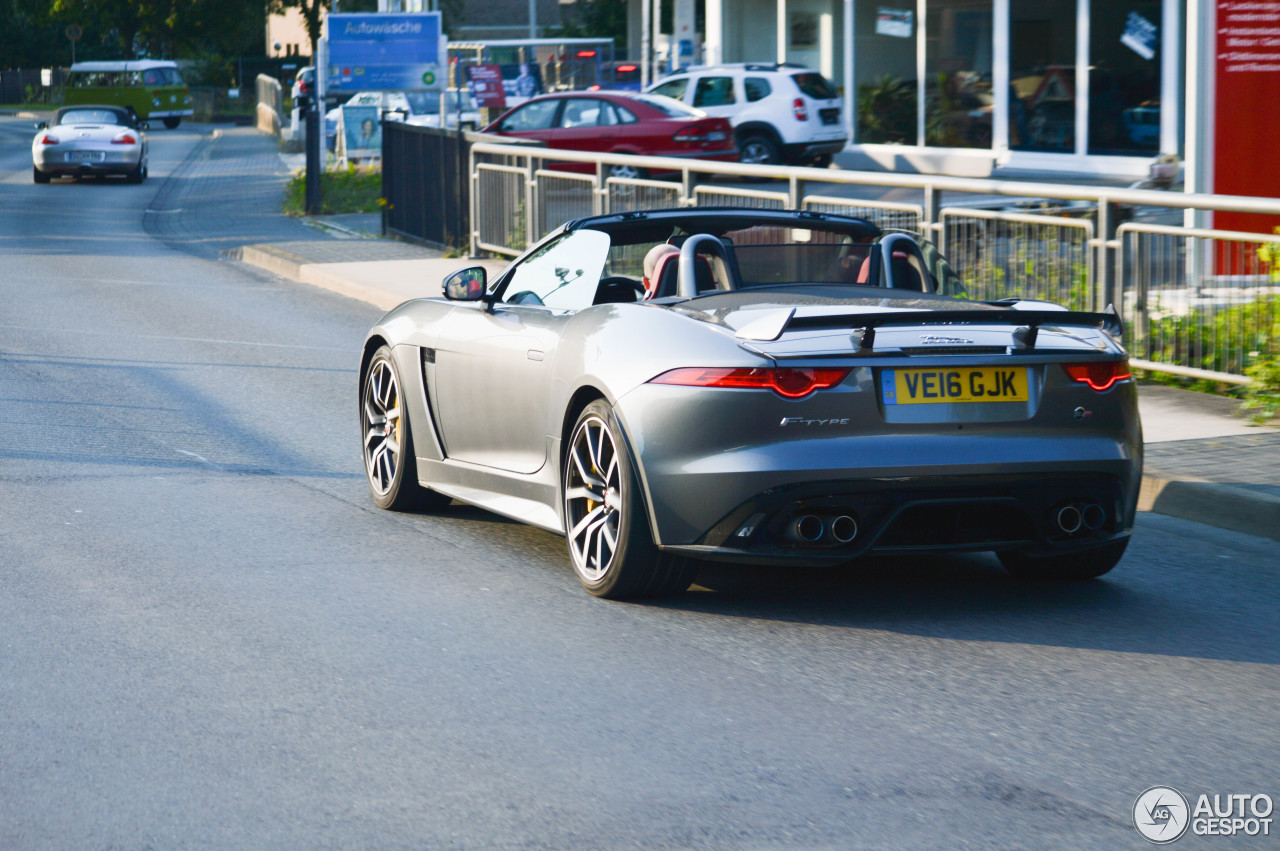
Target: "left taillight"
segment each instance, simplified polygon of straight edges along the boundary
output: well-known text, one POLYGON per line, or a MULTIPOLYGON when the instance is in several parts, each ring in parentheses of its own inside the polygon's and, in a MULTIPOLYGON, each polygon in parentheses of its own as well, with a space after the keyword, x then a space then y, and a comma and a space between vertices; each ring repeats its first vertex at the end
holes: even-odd
POLYGON ((1127 360, 1070 364, 1062 364, 1062 368, 1074 382, 1086 384, 1095 392, 1104 392, 1114 386, 1117 382, 1130 379, 1132 375, 1127 360))
POLYGON ((801 98, 795 98, 793 102, 793 109, 794 117, 799 121, 808 121, 808 112, 806 102, 801 98))
POLYGON ((130 145, 137 144, 137 137, 128 132, 122 132, 112 139, 112 144, 130 145))
POLYGON ((59 144, 59 139, 51 134, 45 133, 40 137, 40 144, 45 145, 54 145, 59 144))
POLYGON ((823 367, 809 368, 710 368, 690 367, 671 370, 651 379, 649 383, 669 385, 742 389, 768 389, 785 398, 794 399, 803 398, 818 390, 827 389, 840 384, 852 369, 823 367))

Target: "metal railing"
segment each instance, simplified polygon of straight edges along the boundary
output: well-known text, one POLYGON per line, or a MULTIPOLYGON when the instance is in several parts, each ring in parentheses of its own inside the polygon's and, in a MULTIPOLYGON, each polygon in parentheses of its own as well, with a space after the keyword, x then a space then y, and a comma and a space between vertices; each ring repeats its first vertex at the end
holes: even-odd
POLYGON ((839 213, 867 218, 883 228, 912 230, 934 241, 951 262, 971 297, 983 299, 1014 297, 1046 299, 1076 309, 1103 310, 1113 305, 1126 323, 1126 341, 1137 367, 1230 383, 1248 383, 1243 370, 1261 358, 1280 355, 1280 236, 1180 226, 1218 211, 1280 216, 1280 200, 1149 190, 906 174, 876 173, 589 153, 477 142, 471 147, 472 250, 514 256, 568 219, 594 214, 687 206, 733 205, 839 213), (634 179, 609 176, 614 164, 668 176, 664 179, 634 179), (769 188, 750 189, 724 185, 722 177, 774 181, 769 188), (882 190, 909 190, 920 201, 861 197, 882 190))

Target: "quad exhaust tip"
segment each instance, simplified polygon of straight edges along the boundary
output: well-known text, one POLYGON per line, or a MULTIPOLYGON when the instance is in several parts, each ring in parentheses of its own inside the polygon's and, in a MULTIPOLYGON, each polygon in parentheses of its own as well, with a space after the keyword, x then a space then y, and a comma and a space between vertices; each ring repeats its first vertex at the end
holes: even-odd
POLYGON ((825 544, 847 544, 854 540, 858 532, 858 523, 851 515, 841 515, 830 517, 822 517, 810 514, 793 517, 785 526, 784 537, 792 542, 812 545, 825 544))
POLYGON ((1100 529, 1106 523, 1106 511, 1100 505, 1091 503, 1079 506, 1075 505, 1066 505, 1059 510, 1056 518, 1059 528, 1065 533, 1069 535, 1075 534, 1082 529, 1093 531, 1100 529))
POLYGON ((1073 534, 1081 528, 1082 523, 1081 512, 1073 505, 1068 505, 1060 509, 1057 515, 1057 522, 1060 529, 1067 534, 1073 534))
POLYGON ((801 515, 794 518, 787 524, 786 537, 790 540, 801 543, 816 544, 824 537, 825 527, 821 519, 815 515, 801 515))
POLYGON ((836 541, 842 544, 846 544, 852 541, 856 536, 858 532, 858 525, 855 519, 848 515, 839 515, 830 520, 829 527, 832 535, 836 541))

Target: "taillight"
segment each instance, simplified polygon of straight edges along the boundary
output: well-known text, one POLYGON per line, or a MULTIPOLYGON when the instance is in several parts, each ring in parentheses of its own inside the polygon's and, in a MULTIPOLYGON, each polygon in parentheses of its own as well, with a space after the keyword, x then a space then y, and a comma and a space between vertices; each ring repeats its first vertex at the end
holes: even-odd
POLYGON ((308 93, 308 85, 304 82, 299 82, 299 93, 304 95, 308 93))
POLYGON ((804 397, 818 390, 830 388, 842 382, 852 369, 848 368, 702 368, 692 367, 671 370, 652 379, 650 383, 670 385, 746 389, 768 389, 785 398, 796 399, 804 397))
POLYGON ((795 98, 793 102, 793 112, 797 121, 808 121, 808 113, 805 101, 801 98, 795 98))
POLYGON ((59 144, 59 139, 56 137, 46 133, 41 137, 40 142, 43 145, 54 145, 59 144))
POLYGON ((1073 364, 1062 364, 1062 368, 1070 378, 1076 382, 1087 384, 1093 391, 1102 392, 1108 390, 1119 381, 1130 379, 1132 375, 1127 360, 1120 361, 1096 362, 1073 364))
POLYGON ((137 144, 137 138, 128 132, 126 132, 118 135, 112 139, 112 144, 117 144, 130 145, 137 144))
POLYGON ((705 141, 707 137, 706 133, 697 125, 689 125, 677 131, 673 138, 676 142, 696 142, 705 141))

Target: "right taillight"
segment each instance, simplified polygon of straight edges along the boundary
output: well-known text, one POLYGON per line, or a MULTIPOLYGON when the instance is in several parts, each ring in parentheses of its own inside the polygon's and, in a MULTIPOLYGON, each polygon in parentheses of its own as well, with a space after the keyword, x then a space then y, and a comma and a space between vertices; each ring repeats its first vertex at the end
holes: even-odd
POLYGON ((1119 381, 1130 379, 1132 375, 1127 360, 1095 362, 1072 364, 1062 364, 1062 368, 1074 382, 1086 384, 1094 391, 1101 392, 1108 390, 1119 381))
POLYGON ((808 117, 807 106, 805 102, 802 98, 795 98, 793 102, 793 109, 794 117, 799 121, 807 121, 808 117))

